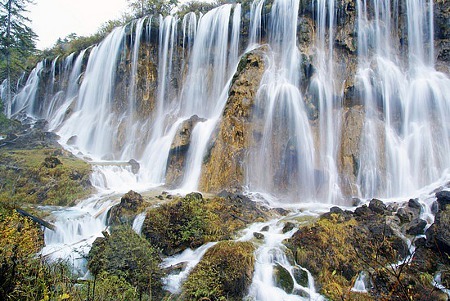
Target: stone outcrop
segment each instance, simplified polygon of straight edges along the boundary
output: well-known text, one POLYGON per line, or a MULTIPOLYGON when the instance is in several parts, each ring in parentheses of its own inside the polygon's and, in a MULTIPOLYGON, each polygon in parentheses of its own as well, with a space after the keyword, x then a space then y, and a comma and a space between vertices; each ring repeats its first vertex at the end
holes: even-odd
POLYGON ((197 123, 205 121, 206 119, 200 118, 196 115, 194 115, 183 122, 179 127, 172 143, 170 149, 166 173, 166 185, 170 187, 175 187, 180 184, 183 179, 186 163, 187 155, 191 141, 191 135, 193 130, 197 123))
POLYGON ((254 266, 254 255, 253 253, 255 248, 251 242, 242 242, 224 241, 217 244, 209 249, 198 264, 189 275, 183 286, 182 300, 239 300, 243 300, 252 281, 254 266))
POLYGON ((166 255, 172 255, 180 252, 190 247, 194 248, 198 247, 207 242, 230 239, 237 230, 241 229, 250 223, 255 222, 268 217, 273 213, 263 209, 257 204, 246 197, 241 195, 224 192, 217 197, 211 198, 205 198, 199 193, 192 193, 183 198, 177 198, 156 208, 150 209, 147 213, 147 217, 144 222, 142 232, 145 237, 154 245, 158 247, 166 255))
POLYGON ((142 196, 131 190, 122 197, 120 203, 116 205, 111 208, 108 214, 108 225, 118 225, 125 224, 132 225, 135 216, 144 210, 144 201, 142 196))
MULTIPOLYGON (((295 262, 309 270, 315 278, 318 290, 331 300, 379 300, 383 299, 394 300, 447 300, 446 294, 434 288, 430 279, 437 273, 448 271, 449 266, 448 256, 440 252, 449 252, 450 241, 448 233, 450 218, 447 209, 441 210, 434 224, 427 232, 427 241, 423 238, 415 239, 411 236, 422 235, 426 222, 418 218, 421 208, 420 203, 412 199, 397 210, 398 204, 387 205, 379 200, 374 199, 367 205, 356 208, 354 212, 343 210, 337 207, 330 208, 330 212, 324 214, 314 223, 300 228, 285 244, 291 249, 295 257, 295 262), (370 285, 366 287, 368 294, 359 294, 351 290, 359 274, 364 272, 370 285), (410 213, 412 221, 404 223, 399 216, 400 209, 410 213), (410 237, 415 245, 414 253, 409 249, 404 240, 405 235, 410 237), (404 259, 404 264, 397 265, 404 259)), ((290 290, 289 281, 284 281, 279 287, 290 290)))
POLYGON ((358 165, 360 156, 359 143, 364 124, 364 112, 362 106, 357 106, 346 109, 343 115, 343 122, 342 127, 347 130, 342 132, 342 134, 339 159, 340 159, 338 167, 341 178, 341 186, 345 195, 357 195, 357 187, 355 186, 358 169, 358 165))
POLYGON ((253 107, 260 82, 265 69, 264 52, 264 48, 259 48, 243 56, 238 66, 238 70, 234 76, 228 99, 224 111, 217 136, 213 142, 206 159, 200 183, 201 190, 208 191, 217 192, 223 189, 240 190, 245 178, 243 163, 246 152, 253 139, 250 125, 253 111, 253 107))

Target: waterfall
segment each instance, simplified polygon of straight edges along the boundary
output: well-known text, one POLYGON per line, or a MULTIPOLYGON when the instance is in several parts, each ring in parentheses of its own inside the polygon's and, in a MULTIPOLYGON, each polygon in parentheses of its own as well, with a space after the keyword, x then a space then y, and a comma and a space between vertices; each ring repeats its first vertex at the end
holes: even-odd
POLYGON ((243 189, 283 200, 286 206, 302 202, 343 203, 351 197, 388 197, 403 196, 445 177, 450 164, 450 126, 445 118, 449 112, 450 78, 435 69, 434 30, 434 2, 428 0, 355 0, 354 31, 349 33, 355 49, 344 51, 336 45, 342 34, 341 10, 343 4, 333 0, 315 0, 308 3, 296 0, 276 0, 271 5, 259 0, 252 3, 249 12, 242 12, 240 4, 228 4, 220 6, 203 15, 187 13, 181 21, 176 15, 158 18, 147 16, 115 29, 98 45, 66 57, 38 63, 21 89, 5 107, 8 117, 23 112, 35 118, 46 118, 50 129, 59 135, 63 144, 79 156, 105 163, 123 176, 129 171, 121 165, 131 159, 137 160, 141 167, 138 174, 127 174, 128 184, 140 188, 164 185, 174 140, 178 139, 184 122, 196 114, 201 119, 189 131, 189 139, 183 147, 183 162, 180 168, 181 178, 175 185, 183 191, 198 190, 206 156, 215 144, 240 56, 258 48, 265 56, 265 69, 255 97, 247 131, 252 137, 248 149, 241 150, 245 158, 239 163, 243 170, 243 189), (362 112, 361 135, 353 138, 350 186, 358 188, 350 192, 344 187, 347 175, 342 175, 341 149, 346 132, 343 121, 349 109, 362 112), (299 39, 299 25, 314 22, 307 45, 299 39), (338 57, 346 53, 354 59, 355 67, 342 67, 348 62, 338 57), (354 88, 353 96, 348 95, 347 86, 354 88))
POLYGON ((121 53, 125 31, 125 27, 119 27, 106 37, 104 41, 92 49, 89 58, 83 80, 80 87, 78 98, 73 113, 70 118, 66 121, 58 132, 66 140, 73 136, 77 137, 77 146, 83 153, 88 154, 98 160, 110 156, 114 159, 114 153, 112 147, 112 139, 116 136, 117 130, 113 122, 114 118, 112 103, 114 95, 114 85, 116 76, 117 62, 121 53), (83 124, 91 125, 87 127, 79 127, 83 124))
POLYGON ((298 195, 304 200, 310 200, 315 196, 314 171, 315 154, 311 128, 306 113, 301 92, 299 88, 300 80, 300 65, 301 55, 296 45, 297 16, 300 3, 296 1, 274 1, 270 18, 269 44, 272 50, 268 67, 263 77, 256 101, 256 107, 261 108, 264 123, 260 145, 251 150, 249 157, 248 176, 250 190, 254 190, 269 193, 274 192, 278 194, 286 190, 291 196, 298 195))
POLYGON ((360 146, 361 154, 358 176, 358 182, 362 196, 367 197, 377 195, 381 197, 404 196, 421 187, 438 180, 448 168, 449 160, 445 153, 449 152, 449 127, 443 116, 448 113, 450 79, 434 69, 433 47, 432 43, 433 31, 432 21, 433 17, 432 1, 406 1, 408 38, 408 55, 406 59, 398 55, 398 43, 392 35, 391 25, 399 22, 391 12, 392 2, 387 0, 374 0, 372 1, 357 1, 358 19, 358 71, 355 79, 359 85, 360 96, 364 101, 366 118, 360 146), (374 10, 373 16, 369 12, 369 5, 373 6, 374 10))
POLYGON ((39 84, 40 79, 40 75, 44 67, 45 61, 40 61, 36 66, 31 72, 26 82, 24 87, 11 99, 11 103, 6 103, 5 110, 7 117, 11 117, 17 113, 24 112, 30 116, 36 116, 36 96, 39 84))
POLYGON ((74 54, 69 55, 65 61, 66 68, 65 66, 66 73, 69 73, 67 89, 61 100, 57 102, 53 103, 46 116, 52 116, 49 119, 49 131, 56 131, 64 120, 67 112, 69 108, 73 103, 76 100, 79 88, 78 82, 80 78, 82 70, 82 64, 86 50, 82 50, 78 55, 73 64, 70 72, 69 62, 71 61, 74 54))
POLYGON ((227 93, 230 83, 238 62, 238 52, 240 24, 240 4, 235 7, 232 19, 232 29, 230 43, 228 30, 229 26, 232 5, 224 5, 205 14, 199 21, 198 29, 193 47, 190 64, 192 68, 187 79, 186 89, 182 91, 181 114, 187 116, 197 114, 201 117, 210 118, 205 122, 198 123, 192 132, 191 145, 187 157, 187 162, 184 180, 180 190, 187 191, 197 190, 204 156, 211 135, 219 120, 227 99, 227 93))

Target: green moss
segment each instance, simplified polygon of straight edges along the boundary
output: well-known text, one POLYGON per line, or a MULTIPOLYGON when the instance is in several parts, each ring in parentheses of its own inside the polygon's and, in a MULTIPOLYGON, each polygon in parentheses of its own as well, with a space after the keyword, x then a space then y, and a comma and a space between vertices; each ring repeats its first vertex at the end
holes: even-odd
POLYGON ((199 300, 203 298, 208 298, 208 300, 242 300, 242 297, 247 293, 247 289, 251 282, 254 268, 254 247, 252 243, 248 242, 239 242, 225 241, 217 244, 209 249, 197 266, 193 270, 184 284, 182 297, 186 300, 199 300))
POLYGON ((31 150, 4 150, 0 151, 0 200, 4 202, 13 203, 25 203, 55 205, 71 205, 77 200, 88 196, 91 192, 91 186, 89 180, 91 169, 90 165, 83 161, 56 149, 35 149, 31 150), (57 158, 62 163, 55 166, 49 165, 45 163, 47 158, 57 158))
POLYGON ((207 242, 214 241, 224 240, 232 238, 236 231, 243 228, 249 223, 258 220, 261 216, 255 204, 251 201, 246 202, 216 197, 207 199, 203 199, 202 195, 198 193, 192 193, 183 198, 178 198, 169 203, 162 204, 161 206, 148 211, 147 216, 144 222, 142 233, 153 244, 161 248, 164 254, 171 255, 181 251, 189 247, 195 248, 207 242))

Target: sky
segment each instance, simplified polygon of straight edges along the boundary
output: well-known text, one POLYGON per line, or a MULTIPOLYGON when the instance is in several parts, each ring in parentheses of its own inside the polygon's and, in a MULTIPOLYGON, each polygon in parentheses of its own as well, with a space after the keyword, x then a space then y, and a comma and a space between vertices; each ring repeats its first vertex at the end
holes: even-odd
POLYGON ((31 27, 38 36, 37 44, 37 48, 41 50, 53 46, 58 38, 63 38, 71 33, 75 33, 79 36, 86 36, 95 33, 103 23, 109 20, 118 19, 127 9, 127 0, 34 0, 35 4, 31 4, 27 8, 29 12, 28 16, 31 21, 31 27))

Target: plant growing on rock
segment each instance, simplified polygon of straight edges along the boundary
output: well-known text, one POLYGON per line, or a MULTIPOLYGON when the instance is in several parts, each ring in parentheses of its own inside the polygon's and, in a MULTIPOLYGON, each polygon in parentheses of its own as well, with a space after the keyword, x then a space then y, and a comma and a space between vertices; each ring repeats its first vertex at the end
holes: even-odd
POLYGON ((253 257, 254 248, 253 244, 249 242, 241 242, 223 241, 210 248, 199 263, 190 274, 183 286, 183 292, 181 296, 182 300, 242 300, 252 279, 254 267, 254 255, 253 257))
POLYGON ((143 238, 138 235, 128 226, 118 226, 113 228, 111 235, 106 235, 106 238, 98 238, 94 243, 88 257, 88 267, 95 277, 103 281, 121 282, 125 281, 137 290, 139 298, 146 296, 150 299, 157 299, 160 295, 162 291, 162 284, 161 282, 162 272, 159 267, 161 260, 156 249, 152 246, 143 238), (104 275, 105 271, 111 277, 104 275), (118 278, 110 278, 115 276, 118 278))

